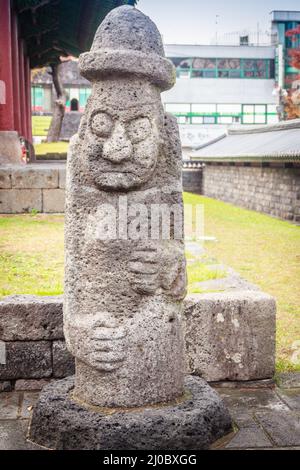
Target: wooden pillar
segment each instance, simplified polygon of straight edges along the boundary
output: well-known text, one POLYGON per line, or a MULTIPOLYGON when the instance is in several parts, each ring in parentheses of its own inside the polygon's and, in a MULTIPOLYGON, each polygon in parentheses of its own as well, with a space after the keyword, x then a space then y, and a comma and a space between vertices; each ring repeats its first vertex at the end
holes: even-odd
POLYGON ((0 0, 0 82, 1 91, 0 112, 0 131, 7 131, 14 130, 14 114, 13 91, 12 62, 12 57, 11 50, 12 52, 11 29, 11 9, 10 0, 0 0))
POLYGON ((12 29, 12 66, 13 88, 13 102, 14 122, 15 130, 17 130, 20 135, 22 134, 21 119, 21 112, 20 89, 20 82, 19 59, 18 32, 18 21, 16 13, 12 11, 12 21, 11 25, 12 29))
POLYGON ((26 87, 25 80, 25 72, 24 49, 24 42, 23 40, 19 40, 19 65, 20 87, 20 98, 21 120, 21 133, 23 137, 27 138, 27 134, 28 126, 27 128, 26 98, 25 85, 26 87))
POLYGON ((25 67, 25 80, 26 104, 27 126, 27 140, 32 143, 32 124, 31 119, 32 121, 31 102, 31 78, 30 63, 29 58, 26 54, 24 59, 25 67))

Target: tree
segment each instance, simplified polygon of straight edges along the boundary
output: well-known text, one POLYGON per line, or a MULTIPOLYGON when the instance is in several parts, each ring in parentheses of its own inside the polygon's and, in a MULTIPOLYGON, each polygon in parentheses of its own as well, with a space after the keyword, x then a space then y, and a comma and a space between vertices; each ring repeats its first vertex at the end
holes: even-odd
MULTIPOLYGON (((291 119, 300 118, 300 74, 290 80, 291 88, 288 92, 288 94, 285 99, 284 108, 287 119, 291 119)), ((289 65, 294 68, 300 71, 300 47, 295 47, 288 50, 289 61, 289 65)), ((286 32, 286 36, 290 38, 292 42, 300 44, 300 24, 295 28, 291 29, 286 32)))
POLYGON ((61 70, 62 62, 58 63, 50 64, 51 72, 49 72, 52 76, 53 83, 56 94, 56 98, 54 104, 53 114, 47 137, 47 142, 57 142, 60 136, 65 110, 66 98, 66 94, 62 83, 61 76, 61 70))

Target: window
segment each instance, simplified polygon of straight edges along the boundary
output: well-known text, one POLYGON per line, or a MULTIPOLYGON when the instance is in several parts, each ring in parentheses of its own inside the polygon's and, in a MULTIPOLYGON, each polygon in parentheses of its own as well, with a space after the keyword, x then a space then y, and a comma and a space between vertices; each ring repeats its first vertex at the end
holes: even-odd
POLYGON ((225 117, 219 116, 217 120, 218 124, 232 124, 233 120, 233 118, 231 117, 225 117))
POLYGON ((274 78, 275 72, 275 63, 273 59, 254 59, 232 58, 203 58, 199 57, 189 58, 184 58, 171 58, 172 61, 176 68, 177 77, 182 78, 264 78, 274 78))
POLYGON ((264 124, 267 122, 266 105, 243 105, 243 111, 242 120, 243 124, 264 124))
POLYGON ((193 116, 192 119, 192 123, 195 124, 203 124, 203 117, 201 116, 202 117, 198 116, 193 116))
POLYGON ((191 109, 192 107, 192 113, 205 114, 211 114, 216 113, 216 104, 192 104, 191 109))
POLYGON ((203 118, 203 123, 206 124, 215 124, 215 117, 211 117, 205 116, 203 118))
POLYGON ((241 105, 239 104, 218 104, 217 107, 217 112, 221 114, 240 114, 241 112, 241 105))
POLYGON ((181 69, 183 70, 177 69, 177 73, 176 71, 177 78, 190 78, 190 71, 188 68, 187 70, 181 69))
POLYGON ((91 89, 89 88, 80 88, 79 91, 79 110, 82 111, 83 111, 86 105, 88 97, 89 97, 91 93, 91 89))
POLYGON ((179 114, 183 113, 183 114, 191 112, 190 111, 190 104, 174 103, 167 103, 165 106, 166 111, 175 114, 179 114))
POLYGON ((32 105, 33 111, 44 111, 44 89, 41 87, 35 86, 33 87, 32 88, 32 105))

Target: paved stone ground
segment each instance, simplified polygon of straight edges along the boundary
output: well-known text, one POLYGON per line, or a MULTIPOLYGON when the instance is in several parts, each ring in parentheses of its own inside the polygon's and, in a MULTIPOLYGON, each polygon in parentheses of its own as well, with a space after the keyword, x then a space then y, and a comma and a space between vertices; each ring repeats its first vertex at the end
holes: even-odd
MULTIPOLYGON (((244 384, 242 388, 240 384, 231 383, 229 389, 228 384, 219 384, 215 386, 225 401, 230 410, 234 423, 234 432, 214 444, 212 449, 287 449, 300 449, 300 373, 294 374, 282 374, 279 378, 279 386, 275 386, 269 381, 263 381, 244 384)), ((39 449, 35 445, 26 441, 26 434, 30 413, 38 396, 39 392, 1 392, 0 397, 0 450, 30 450, 39 449)))

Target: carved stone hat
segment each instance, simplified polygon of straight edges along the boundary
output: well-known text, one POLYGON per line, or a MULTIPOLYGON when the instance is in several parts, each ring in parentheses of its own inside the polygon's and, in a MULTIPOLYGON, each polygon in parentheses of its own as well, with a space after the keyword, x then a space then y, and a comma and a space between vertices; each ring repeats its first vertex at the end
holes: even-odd
POLYGON ((127 75, 145 78, 156 85, 163 91, 169 89, 174 85, 176 76, 174 65, 165 57, 161 36, 155 24, 145 15, 134 7, 126 5, 114 9, 108 14, 97 30, 90 52, 81 54, 79 60, 79 67, 81 75, 91 81, 96 81, 103 78, 108 75, 127 75))

